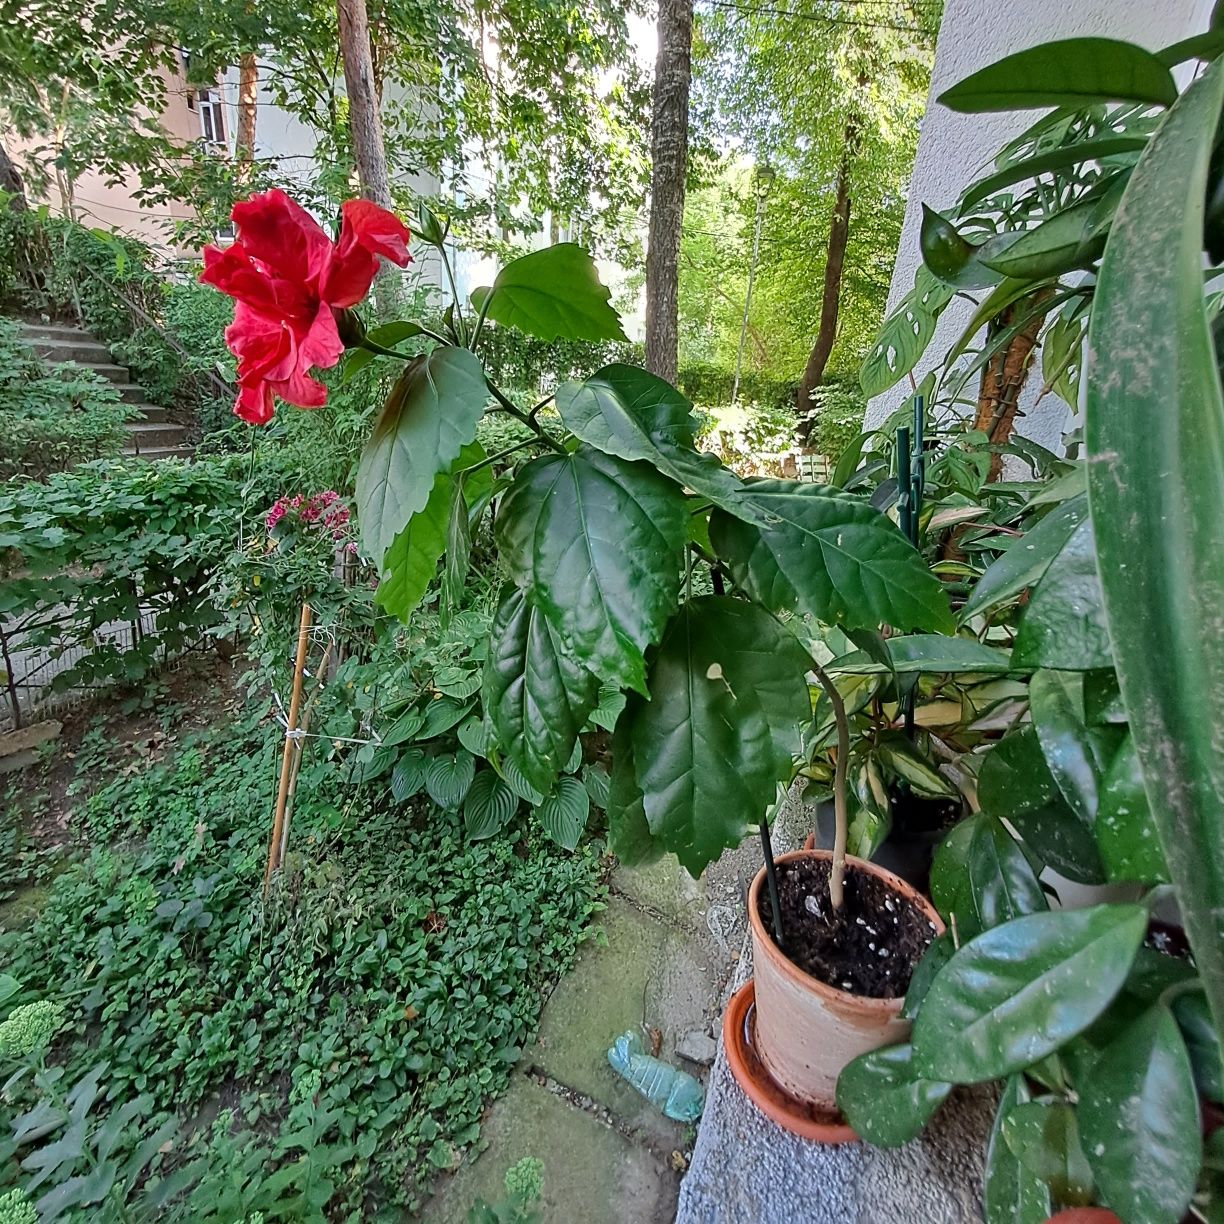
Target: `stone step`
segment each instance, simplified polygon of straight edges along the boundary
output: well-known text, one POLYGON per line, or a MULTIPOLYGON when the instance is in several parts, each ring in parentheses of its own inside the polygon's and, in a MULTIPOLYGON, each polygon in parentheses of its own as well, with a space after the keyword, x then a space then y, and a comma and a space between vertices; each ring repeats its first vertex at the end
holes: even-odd
POLYGON ((190 458, 192 454, 191 448, 184 446, 166 446, 142 449, 138 452, 132 448, 126 448, 120 453, 125 457, 152 461, 165 458, 190 458))
POLYGON ((115 386, 121 401, 127 404, 140 406, 146 403, 148 392, 138 384, 128 382, 115 386))
POLYGON ((176 424, 141 422, 135 422, 125 425, 130 445, 142 453, 150 449, 183 445, 186 435, 185 427, 176 424))
MULTIPOLYGON (((144 423, 171 424, 175 423, 170 419, 168 409, 150 403, 134 401, 133 397, 126 396, 122 397, 130 408, 136 411, 139 415, 132 418, 133 423, 144 423)), ((133 390, 139 391, 141 389, 133 386, 133 390)), ((124 391, 129 389, 125 386, 124 391)))
POLYGON ((39 322, 26 322, 21 325, 22 340, 27 343, 38 339, 94 341, 93 336, 79 327, 73 325, 53 324, 46 324, 39 322))
POLYGON ((80 361, 82 362, 64 362, 59 364, 74 365, 82 369, 90 370, 117 386, 122 386, 130 383, 130 373, 127 367, 107 362, 80 361))
POLYGON ((52 364, 62 364, 68 362, 89 365, 108 365, 113 361, 108 348, 81 332, 78 338, 32 338, 27 341, 34 352, 52 364))

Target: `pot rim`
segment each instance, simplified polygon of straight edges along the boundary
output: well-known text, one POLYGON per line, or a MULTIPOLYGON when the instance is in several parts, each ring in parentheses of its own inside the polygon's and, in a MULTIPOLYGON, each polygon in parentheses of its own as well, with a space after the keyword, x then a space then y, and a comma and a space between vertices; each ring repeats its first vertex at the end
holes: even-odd
MULTIPOLYGON (((829 985, 798 967, 777 946, 759 915, 759 896, 765 880, 765 867, 763 863, 750 886, 748 902, 748 918, 755 948, 763 947, 772 964, 793 983, 815 994, 837 1002, 842 1007, 849 1006, 868 1014, 877 1013, 885 1014, 897 1012, 905 997, 879 998, 850 993, 829 985)), ((845 863, 880 879, 893 891, 915 904, 935 927, 935 936, 942 934, 946 928, 930 900, 899 877, 871 862, 847 854, 845 863)), ((776 856, 775 865, 808 858, 831 861, 833 852, 820 849, 800 849, 776 856)))

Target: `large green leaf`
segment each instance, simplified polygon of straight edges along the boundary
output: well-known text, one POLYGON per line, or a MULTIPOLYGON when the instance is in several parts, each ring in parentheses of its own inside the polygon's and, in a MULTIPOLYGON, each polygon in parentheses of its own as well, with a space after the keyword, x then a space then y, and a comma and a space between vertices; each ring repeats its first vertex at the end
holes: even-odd
POLYGON ((425 788, 431 799, 445 809, 457 809, 464 800, 473 781, 475 772, 475 762, 470 752, 461 748, 453 754, 442 754, 434 757, 427 765, 425 775, 425 788))
POLYGON ((951 1091, 951 1084, 922 1079, 913 1072, 911 1045, 903 1044, 874 1050, 853 1060, 841 1071, 836 1090, 837 1105, 859 1138, 879 1147, 901 1146, 919 1134, 951 1091))
POLYGON ((1036 280, 1059 276, 1074 269, 1086 267, 1102 253, 1105 241, 1096 231, 1099 200, 1091 198, 1055 212, 1040 224, 1016 237, 1008 233, 1006 244, 991 239, 977 255, 978 262, 999 275, 1019 279, 1036 280))
POLYGON ((1045 1183, 1019 1161, 1004 1138, 1003 1128, 1012 1111, 1026 1103, 1028 1096, 1022 1076, 1016 1075, 1009 1079, 999 1103, 987 1150, 983 1197, 984 1224, 1045 1224, 1050 1214, 1051 1206, 1049 1190, 1045 1183))
POLYGON ((613 733, 611 749, 613 765, 610 778, 607 805, 610 848, 625 866, 646 864, 657 859, 664 853, 664 846, 653 837, 646 819, 642 789, 638 782, 632 753, 631 730, 638 710, 645 702, 635 693, 629 699, 613 733))
POLYGON ((980 1082, 1011 1074, 1041 1059, 1089 1026, 1103 1011, 1121 988, 1147 928, 1147 910, 1141 905, 1102 905, 1086 909, 1031 914, 987 931, 962 947, 934 980, 914 1026, 915 1067, 922 1076, 957 1083, 980 1082))
POLYGON ((1082 673, 1042 670, 1034 673, 1030 685, 1030 700, 1033 722, 1046 763, 1064 798, 1081 822, 1090 824, 1095 820, 1104 774, 1111 761, 1121 734, 1116 728, 1088 726, 1085 720, 1082 673))
POLYGON ((536 809, 536 815, 549 838, 567 850, 574 850, 588 819, 591 799, 581 781, 571 776, 559 778, 553 790, 536 809))
MULTIPOLYGON (((460 483, 467 485, 467 478, 460 482, 448 471, 437 474, 425 506, 412 516, 387 549, 381 567, 381 580, 375 594, 375 601, 390 614, 406 620, 419 604, 436 573, 438 560, 448 545, 448 537, 460 483)), ((485 454, 479 443, 472 442, 464 446, 452 468, 459 471, 483 461, 485 454)), ((464 495, 473 495, 489 478, 489 468, 484 468, 464 491, 464 495)))
POLYGON ((1090 327, 1091 376, 1085 405, 1090 499, 1107 617, 1152 812, 1218 1031, 1224 1032, 1224 838, 1220 834, 1220 798, 1224 793, 1224 758, 1218 737, 1224 724, 1224 635, 1219 628, 1224 586, 1224 402, 1201 288, 1204 208, 1217 124, 1224 101, 1224 60, 1217 60, 1190 86, 1157 131, 1131 177, 1102 265, 1090 327))
POLYGON ((556 390, 555 402, 562 421, 578 438, 599 450, 622 459, 646 461, 677 482, 738 516, 764 524, 770 517, 745 498, 743 483, 712 454, 696 452, 694 441, 697 424, 690 402, 667 382, 638 367, 616 364, 605 367, 581 383, 565 383, 556 390))
POLYGON ((463 806, 465 831, 471 840, 481 840, 494 836, 504 828, 514 816, 520 799, 492 769, 485 769, 475 775, 467 791, 463 806))
MULTIPOLYGON (((650 663, 650 702, 634 701, 621 717, 629 723, 633 763, 649 830, 695 876, 762 819, 779 786, 792 777, 792 756, 801 746, 801 728, 810 718, 810 701, 805 676, 810 663, 805 651, 771 616, 754 605, 727 597, 705 596, 688 603, 675 615, 650 663)), ((619 782, 614 770, 613 791, 619 782)))
POLYGON ((355 481, 362 546, 381 574, 386 552, 414 515, 426 508, 439 473, 449 471, 463 449, 473 439, 489 395, 482 366, 467 349, 443 346, 409 363, 395 385, 362 452, 355 481))
POLYGON ((1109 880, 1135 880, 1152 884, 1168 881, 1168 870, 1144 787, 1142 770, 1133 739, 1128 730, 1119 743, 1102 779, 1094 827, 1098 848, 1109 880))
POLYGON ((938 634, 917 634, 886 639, 891 665, 886 665, 864 651, 854 652, 834 660, 827 665, 827 670, 851 674, 870 674, 895 673, 904 675, 926 673, 1004 673, 1013 669, 1008 652, 984 645, 972 638, 945 636, 938 634))
POLYGON ((1074 1107, 1064 1102, 1031 1102, 1012 1107, 1002 1123, 1001 1133, 1004 1141, 1024 1168, 1048 1186, 1054 1199, 1063 1204, 1084 1205, 1092 1201, 1093 1177, 1081 1145, 1074 1107))
POLYGON ((870 398, 887 391, 914 369, 933 337, 939 315, 955 293, 953 286, 943 283, 923 264, 916 271, 914 288, 901 300, 896 309, 885 321, 860 371, 860 384, 865 395, 870 398))
POLYGON ((485 666, 483 704, 501 747, 535 789, 546 794, 570 756, 589 714, 597 705, 600 688, 598 678, 572 660, 541 613, 521 590, 510 584, 503 591, 491 630, 490 647, 485 666))
POLYGON ((657 640, 678 601, 680 556, 685 536, 687 511, 683 494, 675 484, 645 464, 627 462, 584 445, 571 454, 545 456, 525 465, 505 496, 497 522, 498 541, 511 576, 546 617, 573 659, 602 678, 645 693, 644 650, 657 640))
POLYGON ((1013 660, 1017 667, 1086 670, 1111 667, 1113 663, 1110 635, 1106 623, 1091 522, 1080 523, 1046 570, 1030 599, 1014 645, 1013 660))
POLYGON ((718 556, 726 562, 736 583, 754 598, 771 608, 804 611, 819 620, 849 628, 872 628, 885 623, 900 629, 952 629, 952 619, 943 590, 916 550, 884 515, 858 498, 820 486, 784 480, 758 480, 746 487, 750 501, 775 523, 765 529, 716 510, 710 517, 710 540, 718 556))
POLYGON ((1201 1160, 1198 1099, 1189 1056, 1174 1016, 1165 1005, 1158 1005, 1147 1010, 1102 1051, 1085 1083, 1079 1085, 1079 1122, 1085 1151, 1104 1202, 1124 1220, 1142 1221, 1146 1224, 1177 1224, 1183 1217, 1196 1186, 1201 1160))
POLYGON ((1043 44, 1013 54, 968 76, 942 93, 938 102, 964 114, 1062 106, 1083 106, 1097 102, 1133 101, 1170 107, 1178 95, 1171 73, 1155 55, 1133 44, 1105 38, 1074 38, 1043 44))
POLYGON ((1070 499, 1054 509, 1022 537, 1014 541, 1001 556, 986 569, 958 615, 962 623, 978 613, 1004 602, 1037 582, 1060 552, 1075 529, 1086 520, 1088 513, 1087 497, 1081 496, 1070 499))
POLYGON ((1010 823, 1041 861, 1071 879, 1081 883, 1101 883, 1105 879, 1091 825, 1080 820, 1068 805, 1047 764, 1035 728, 1028 723, 1005 736, 988 753, 979 771, 978 792, 982 809, 1010 823))
POLYGON ((508 263, 497 276, 491 289, 477 288, 471 298, 478 310, 487 303, 487 318, 549 342, 558 339, 598 341, 626 339, 619 316, 610 303, 611 292, 601 284, 592 256, 575 243, 561 243, 530 253, 508 263))

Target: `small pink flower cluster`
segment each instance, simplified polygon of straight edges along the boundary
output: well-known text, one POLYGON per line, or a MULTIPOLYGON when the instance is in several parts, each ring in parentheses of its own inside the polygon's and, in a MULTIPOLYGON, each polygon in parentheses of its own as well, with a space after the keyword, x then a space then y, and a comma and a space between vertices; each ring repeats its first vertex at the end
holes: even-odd
POLYGON ((279 498, 265 516, 265 527, 270 533, 289 511, 293 511, 299 523, 330 532, 334 539, 341 539, 350 520, 350 511, 339 499, 339 495, 334 491, 328 490, 305 498, 300 495, 279 498))

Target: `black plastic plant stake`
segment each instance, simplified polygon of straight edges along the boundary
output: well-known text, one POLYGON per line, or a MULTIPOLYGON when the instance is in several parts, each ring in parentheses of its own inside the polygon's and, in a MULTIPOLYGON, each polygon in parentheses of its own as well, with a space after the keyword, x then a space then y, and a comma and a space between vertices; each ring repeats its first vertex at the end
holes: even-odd
POLYGON ((780 901, 775 862, 768 819, 763 817, 760 823, 760 832, 766 876, 767 887, 771 904, 774 940, 779 949, 784 949, 780 901))
POLYGON ((912 542, 913 535, 912 514, 911 434, 908 426, 902 426, 897 429, 896 439, 897 457, 898 512, 899 526, 904 536, 912 542))
POLYGON ((925 461, 924 438, 925 412, 924 400, 922 394, 915 394, 913 401, 913 439, 911 463, 911 472, 910 539, 914 546, 918 548, 920 529, 920 520, 925 484, 925 461))

